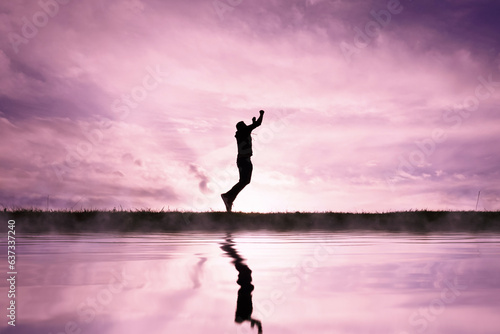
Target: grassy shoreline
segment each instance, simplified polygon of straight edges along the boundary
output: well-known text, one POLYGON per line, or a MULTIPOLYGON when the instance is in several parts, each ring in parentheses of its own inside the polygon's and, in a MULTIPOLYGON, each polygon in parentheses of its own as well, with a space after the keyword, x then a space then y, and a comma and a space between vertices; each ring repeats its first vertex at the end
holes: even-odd
POLYGON ((419 233, 434 232, 500 232, 500 211, 485 212, 469 211, 417 211, 374 213, 338 213, 334 212, 314 213, 306 212, 284 213, 265 213, 185 212, 173 211, 165 212, 143 211, 55 211, 17 210, 15 211, 0 212, 1 219, 6 227, 8 220, 16 220, 16 231, 23 233, 64 233, 87 232, 170 232, 193 231, 225 231, 248 230, 296 231, 319 230, 344 231, 357 230, 399 232, 415 232, 419 233))

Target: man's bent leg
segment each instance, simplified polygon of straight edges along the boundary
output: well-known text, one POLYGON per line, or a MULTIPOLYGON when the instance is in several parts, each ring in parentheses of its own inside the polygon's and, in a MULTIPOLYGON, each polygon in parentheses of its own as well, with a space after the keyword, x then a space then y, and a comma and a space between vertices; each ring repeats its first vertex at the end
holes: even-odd
POLYGON ((244 187, 250 183, 252 174, 253 168, 250 158, 237 158, 237 164, 239 171, 239 182, 234 185, 232 189, 228 191, 225 195, 229 198, 232 203, 244 187))

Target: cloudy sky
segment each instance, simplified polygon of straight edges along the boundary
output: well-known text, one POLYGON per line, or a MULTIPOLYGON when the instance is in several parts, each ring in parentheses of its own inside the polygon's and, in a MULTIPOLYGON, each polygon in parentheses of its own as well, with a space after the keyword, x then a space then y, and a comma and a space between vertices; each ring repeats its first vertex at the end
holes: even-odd
POLYGON ((29 1, 2 1, 0 11, 0 205, 7 207, 130 209, 224 210, 219 194, 226 191, 237 181, 235 123, 242 120, 248 123, 263 108, 266 112, 262 126, 254 131, 253 182, 240 194, 233 207, 239 211, 386 211, 416 209, 474 210, 480 190, 478 209, 500 210, 500 20, 500 2, 493 0, 400 0, 383 1, 351 0, 194 0, 190 1, 138 0, 83 1, 53 0, 29 1))

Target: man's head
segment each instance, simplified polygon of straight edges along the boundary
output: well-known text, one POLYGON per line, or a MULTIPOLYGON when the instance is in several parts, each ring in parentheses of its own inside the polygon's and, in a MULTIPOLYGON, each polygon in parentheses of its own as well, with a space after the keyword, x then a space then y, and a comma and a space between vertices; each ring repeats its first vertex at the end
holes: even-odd
POLYGON ((241 130, 245 128, 246 126, 246 124, 242 121, 241 121, 237 123, 236 126, 237 130, 241 130))

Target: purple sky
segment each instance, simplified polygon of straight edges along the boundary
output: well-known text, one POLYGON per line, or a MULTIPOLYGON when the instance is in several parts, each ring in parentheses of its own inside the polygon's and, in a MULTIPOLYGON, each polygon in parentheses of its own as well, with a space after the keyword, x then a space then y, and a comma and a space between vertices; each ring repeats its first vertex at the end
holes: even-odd
POLYGON ((478 191, 482 191, 477 209, 500 210, 500 37, 500 2, 491 0, 418 1, 222 0, 165 1, 161 0, 97 1, 44 0, 40 1, 2 1, 0 7, 0 206, 46 208, 48 195, 50 209, 111 208, 136 209, 224 210, 219 194, 228 190, 237 180, 235 126, 240 119, 248 123, 263 108, 266 112, 262 126, 254 131, 254 173, 251 184, 238 196, 233 209, 244 211, 378 211, 420 209, 475 209, 478 191))

